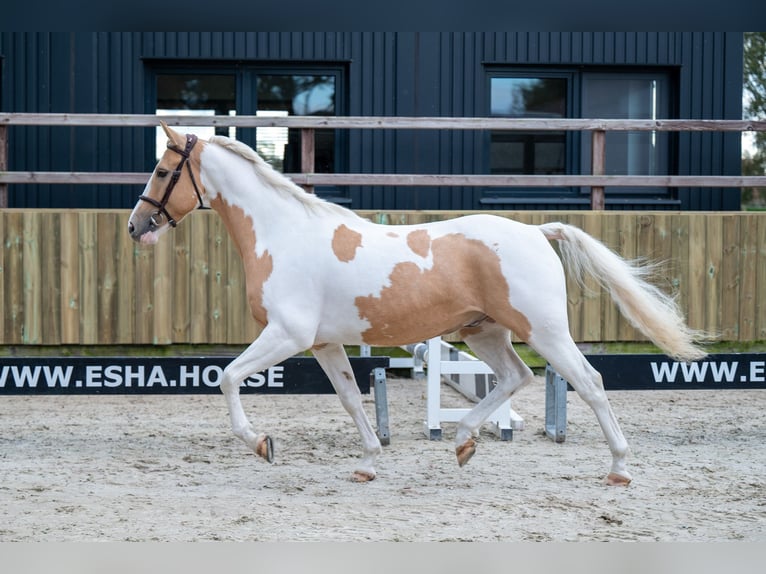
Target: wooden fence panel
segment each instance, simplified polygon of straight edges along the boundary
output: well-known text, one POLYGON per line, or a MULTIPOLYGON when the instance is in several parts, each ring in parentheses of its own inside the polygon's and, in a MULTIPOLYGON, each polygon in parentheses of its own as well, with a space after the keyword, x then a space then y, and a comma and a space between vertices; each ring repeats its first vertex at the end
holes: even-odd
POLYGON ((78 213, 67 211, 60 214, 60 253, 61 269, 60 274, 61 296, 61 344, 80 344, 80 320, 79 263, 80 255, 79 242, 78 213))
POLYGON ((80 280, 79 285, 81 306, 80 325, 80 337, 83 344, 93 345, 99 343, 98 330, 99 319, 98 306, 98 294, 100 279, 97 266, 98 260, 97 227, 98 217, 91 212, 80 212, 78 219, 79 245, 79 260, 80 280))
POLYGON ((689 217, 689 244, 687 304, 687 317, 690 324, 700 328, 705 324, 704 314, 705 310, 705 303, 706 271, 705 267, 706 259, 705 255, 706 237, 705 223, 703 217, 689 217))
POLYGON ((45 212, 40 216, 42 234, 47 235, 47 239, 40 238, 39 247, 42 261, 41 270, 43 280, 41 298, 42 330, 40 343, 44 344, 55 343, 61 340, 61 250, 60 218, 58 213, 45 212))
POLYGON ((721 334, 724 340, 739 340, 739 312, 741 276, 740 259, 739 217, 725 213, 722 217, 723 227, 723 261, 722 265, 723 289, 721 296, 722 318, 722 327, 721 334))
POLYGON ((755 328, 756 322, 756 282, 757 236, 757 219, 750 217, 740 218, 740 253, 741 257, 740 268, 739 319, 739 338, 745 340, 754 340, 756 332, 755 328))
POLYGON ((189 287, 192 268, 190 243, 191 239, 191 231, 190 218, 185 223, 176 228, 174 236, 172 271, 172 276, 174 280, 173 295, 172 339, 175 341, 180 340, 186 341, 190 340, 190 331, 191 291, 189 287))
POLYGON ((755 275, 756 279, 755 320, 756 324, 754 340, 766 340, 766 217, 754 218, 757 222, 757 237, 756 241, 757 251, 755 261, 756 268, 755 275))
POLYGON ((128 212, 119 212, 115 223, 117 238, 116 256, 117 308, 117 318, 114 336, 114 342, 118 344, 129 344, 137 342, 136 333, 136 318, 137 308, 136 285, 136 267, 137 253, 139 248, 132 240, 127 232, 128 212))
MULTIPOLYGON (((225 282, 228 275, 227 264, 227 248, 229 247, 228 234, 222 220, 213 213, 208 213, 209 223, 209 241, 208 246, 209 252, 208 269, 208 305, 206 318, 209 324, 209 337, 215 342, 226 342, 227 331, 226 326, 227 313, 226 309, 229 304, 225 296, 225 282)), ((238 312, 243 313, 242 308, 238 312)))
POLYGON ((40 226, 40 218, 35 214, 27 212, 22 215, 23 234, 22 239, 23 277, 22 281, 23 289, 23 343, 28 344, 41 344, 42 319, 41 315, 42 301, 42 283, 41 252, 39 243, 41 239, 40 226))
POLYGON ((710 333, 720 333, 722 328, 722 312, 721 305, 722 283, 723 241, 723 222, 721 217, 707 217, 706 222, 706 260, 704 272, 706 281, 704 302, 705 308, 705 319, 704 330, 710 333))
MULTIPOLYGON (((259 331, 248 310, 242 262, 220 219, 213 211, 194 213, 153 247, 134 244, 127 235, 127 210, 73 211, 35 210, 0 210, 0 345, 69 345, 198 343, 248 345, 259 331)), ((674 289, 691 326, 720 334, 724 341, 766 340, 766 215, 757 213, 535 212, 498 212, 502 215, 533 224, 559 220, 579 225, 626 257, 641 256, 666 263, 658 269, 657 282, 662 289, 674 289)), ((610 298, 590 280, 586 292, 571 281, 568 297, 572 334, 580 342, 644 340, 618 313, 610 298)), ((365 216, 393 224, 410 224, 456 217, 455 212, 360 213, 365 216)))
POLYGON ((5 220, 5 239, 4 243, 5 257, 5 293, 6 299, 4 303, 5 313, 5 332, 16 341, 23 342, 24 305, 23 298, 24 294, 23 285, 23 213, 13 213, 5 220))
POLYGON ((137 344, 150 344, 153 339, 154 317, 154 291, 153 287, 154 279, 154 248, 150 246, 140 245, 135 254, 135 275, 134 279, 135 289, 135 298, 136 302, 134 320, 134 337, 137 344))
POLYGON ((213 219, 206 214, 194 214, 201 216, 187 218, 187 224, 191 224, 191 233, 190 252, 191 258, 190 287, 190 297, 191 307, 190 311, 191 343, 199 343, 212 342, 208 332, 208 321, 207 321, 209 305, 208 297, 209 255, 208 249, 209 239, 208 224, 213 219))
POLYGON ((118 337, 119 327, 118 320, 119 314, 118 305, 118 293, 117 272, 119 261, 116 255, 118 251, 118 213, 108 212, 95 219, 97 227, 96 272, 98 293, 97 332, 99 341, 118 337))

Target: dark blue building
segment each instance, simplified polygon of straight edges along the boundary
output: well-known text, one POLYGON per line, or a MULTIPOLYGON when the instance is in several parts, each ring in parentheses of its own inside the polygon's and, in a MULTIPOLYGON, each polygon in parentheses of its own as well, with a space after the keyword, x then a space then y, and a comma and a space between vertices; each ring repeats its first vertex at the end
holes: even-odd
MULTIPOLYGON (((204 33, 38 33, 0 32, 0 105, 2 112, 45 112, 151 114, 184 110, 214 114, 503 117, 742 119, 742 33, 716 32, 694 33, 204 33)), ((588 135, 577 132, 504 132, 388 130, 318 131, 316 171, 361 173, 530 174, 577 174, 590 172, 588 135)), ((155 161, 155 130, 146 128, 14 127, 9 131, 9 169, 13 171, 151 171, 155 161)), ((634 133, 607 134, 607 173, 635 175, 740 175, 740 133, 634 133)), ((574 187, 545 189, 352 187, 316 190, 356 209, 587 209, 587 190, 574 187)), ((738 210, 741 202, 738 189, 607 189, 607 209, 738 210)), ((10 185, 9 207, 132 207, 139 190, 134 186, 10 185)), ((285 172, 300 171, 298 132, 280 128, 240 129, 236 134, 285 172)))

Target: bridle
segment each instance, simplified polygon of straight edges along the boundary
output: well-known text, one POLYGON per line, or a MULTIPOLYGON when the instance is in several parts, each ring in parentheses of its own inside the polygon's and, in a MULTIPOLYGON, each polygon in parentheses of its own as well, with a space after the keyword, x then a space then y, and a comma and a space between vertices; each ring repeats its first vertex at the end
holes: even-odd
POLYGON ((174 145, 168 145, 168 149, 172 150, 182 156, 176 168, 172 173, 170 181, 160 202, 143 194, 139 196, 139 200, 145 201, 156 207, 157 211, 151 217, 151 223, 157 227, 162 223, 155 220, 156 216, 161 214, 167 221, 171 227, 176 227, 177 223, 170 215, 166 208, 169 198, 181 175, 184 165, 186 165, 196 194, 199 202, 199 208, 204 206, 201 194, 195 180, 190 163, 188 162, 192 149, 196 144, 198 139, 196 135, 192 134, 186 134, 186 144, 183 150, 174 145))

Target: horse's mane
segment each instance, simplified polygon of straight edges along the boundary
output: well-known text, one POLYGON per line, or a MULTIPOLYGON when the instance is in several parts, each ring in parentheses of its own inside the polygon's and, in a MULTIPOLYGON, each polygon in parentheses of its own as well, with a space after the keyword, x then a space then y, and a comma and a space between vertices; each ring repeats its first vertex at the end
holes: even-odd
POLYGON ((315 212, 328 212, 345 216, 358 217, 355 213, 343 207, 323 199, 313 194, 308 193, 284 175, 276 170, 249 146, 239 141, 225 136, 214 135, 209 138, 208 142, 218 145, 234 153, 251 162, 257 175, 263 182, 282 194, 293 198, 302 204, 309 210, 315 212))

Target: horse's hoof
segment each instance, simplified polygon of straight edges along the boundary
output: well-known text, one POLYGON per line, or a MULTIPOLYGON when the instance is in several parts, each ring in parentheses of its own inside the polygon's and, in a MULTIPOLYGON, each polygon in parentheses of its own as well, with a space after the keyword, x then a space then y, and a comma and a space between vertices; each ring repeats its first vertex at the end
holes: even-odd
POLYGON ((473 439, 468 439, 466 442, 456 448, 456 453, 458 461, 459 466, 462 467, 468 462, 475 453, 476 449, 476 441, 473 439))
POLYGON ((267 435, 262 435, 258 437, 256 444, 255 453, 266 460, 270 463, 273 463, 274 458, 273 451, 273 443, 271 438, 267 435))
POLYGON ((632 479, 628 477, 612 472, 610 472, 604 480, 605 485, 610 486, 622 486, 626 487, 630 484, 632 479))
POLYGON ((351 481, 354 482, 361 483, 365 482, 369 482, 375 479, 376 475, 372 472, 362 471, 354 471, 351 477, 351 481))

